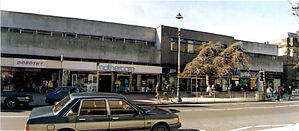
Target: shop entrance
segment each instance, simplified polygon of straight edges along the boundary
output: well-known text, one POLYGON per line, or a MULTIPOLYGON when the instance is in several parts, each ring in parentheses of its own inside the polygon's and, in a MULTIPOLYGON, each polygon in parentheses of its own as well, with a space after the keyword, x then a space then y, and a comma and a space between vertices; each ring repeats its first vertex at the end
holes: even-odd
POLYGON ((99 75, 98 81, 99 85, 98 91, 101 92, 112 92, 111 89, 111 80, 112 76, 110 75, 99 75))

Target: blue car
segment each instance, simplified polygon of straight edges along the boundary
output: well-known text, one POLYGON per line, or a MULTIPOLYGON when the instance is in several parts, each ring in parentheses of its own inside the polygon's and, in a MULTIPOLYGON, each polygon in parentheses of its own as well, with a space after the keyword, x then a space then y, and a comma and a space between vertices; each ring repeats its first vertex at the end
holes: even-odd
POLYGON ((70 94, 74 93, 85 92, 83 88, 79 87, 75 87, 66 86, 62 87, 58 87, 51 91, 52 92, 47 93, 46 98, 46 103, 54 104, 52 103, 57 102, 61 100, 70 94))

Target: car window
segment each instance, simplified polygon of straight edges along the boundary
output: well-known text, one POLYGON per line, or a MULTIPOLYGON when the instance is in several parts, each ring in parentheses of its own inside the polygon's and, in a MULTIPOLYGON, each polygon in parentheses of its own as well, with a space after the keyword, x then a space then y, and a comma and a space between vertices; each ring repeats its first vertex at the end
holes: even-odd
POLYGON ((73 116, 74 114, 77 115, 78 113, 78 112, 80 105, 80 101, 79 101, 68 111, 67 116, 73 116))
POLYGON ((124 101, 122 100, 109 100, 109 108, 110 106, 111 115, 115 115, 130 114, 137 114, 137 111, 130 105, 124 101))
POLYGON ((106 104, 105 100, 83 100, 82 105, 80 111, 80 115, 107 115, 106 104))
POLYGON ((56 112, 57 112, 63 107, 70 101, 70 97, 68 96, 67 96, 55 105, 53 107, 53 111, 56 112))

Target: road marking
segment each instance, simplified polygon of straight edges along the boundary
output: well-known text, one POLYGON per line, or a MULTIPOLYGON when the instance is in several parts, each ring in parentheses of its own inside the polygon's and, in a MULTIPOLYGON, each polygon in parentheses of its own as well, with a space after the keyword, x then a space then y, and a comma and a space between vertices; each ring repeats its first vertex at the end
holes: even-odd
POLYGON ((281 127, 294 126, 294 124, 282 124, 278 125, 263 125, 253 126, 258 128, 269 127, 281 127))
POLYGON ((0 116, 2 118, 20 118, 27 117, 29 116, 0 116))
POLYGON ((184 112, 197 111, 195 112, 199 111, 197 112, 202 111, 230 111, 235 110, 250 109, 260 109, 273 108, 277 108, 292 107, 299 107, 299 105, 284 105, 282 106, 276 106, 268 107, 270 106, 256 107, 251 107, 235 108, 231 108, 215 109, 196 109, 192 110, 188 109, 183 110, 185 109, 179 110, 184 112))
POLYGON ((231 131, 239 131, 248 129, 254 127, 252 126, 246 126, 248 127, 244 127, 236 129, 230 130, 231 131))
MULTIPOLYGON (((251 126, 243 127, 231 130, 229 131, 240 131, 245 130, 250 128, 268 128, 272 130, 272 129, 276 129, 273 127, 291 127, 297 125, 295 124, 278 124, 276 125, 263 125, 251 126)), ((254 129, 256 130, 258 129, 254 129)))

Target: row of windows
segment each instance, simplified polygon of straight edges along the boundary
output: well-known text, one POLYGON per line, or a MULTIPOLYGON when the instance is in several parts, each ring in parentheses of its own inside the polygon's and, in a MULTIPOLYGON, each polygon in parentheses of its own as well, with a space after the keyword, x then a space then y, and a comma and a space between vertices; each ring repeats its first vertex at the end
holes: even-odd
POLYGON ((1 27, 1 31, 6 32, 11 32, 29 34, 33 34, 49 36, 54 37, 74 38, 81 39, 89 39, 105 41, 121 43, 130 43, 139 44, 143 44, 147 46, 154 46, 155 44, 155 42, 146 41, 142 40, 130 39, 113 37, 103 36, 89 35, 83 34, 79 34, 63 32, 56 32, 37 30, 23 29, 17 28, 13 28, 1 27))
MULTIPOLYGON (((208 41, 201 41, 197 40, 185 39, 180 39, 180 44, 188 44, 199 45, 203 45, 201 44, 205 45, 209 43, 208 41)), ((176 43, 178 43, 178 39, 176 38, 171 38, 171 42, 176 43)))

